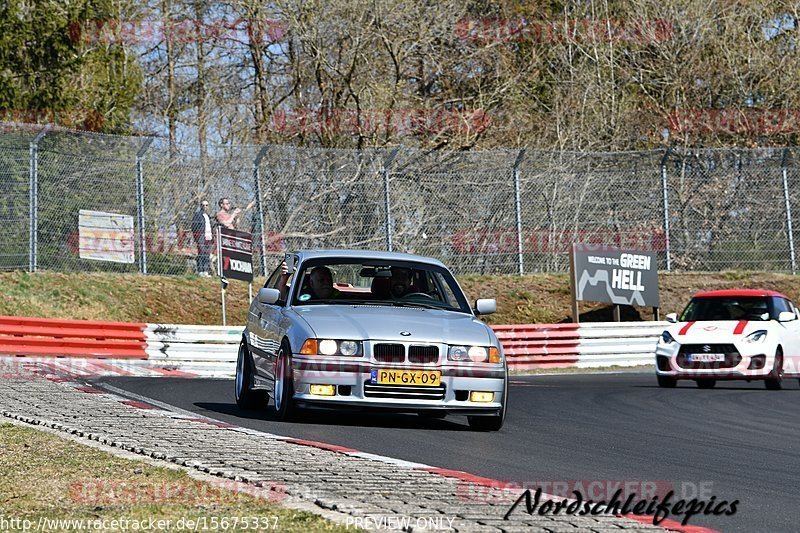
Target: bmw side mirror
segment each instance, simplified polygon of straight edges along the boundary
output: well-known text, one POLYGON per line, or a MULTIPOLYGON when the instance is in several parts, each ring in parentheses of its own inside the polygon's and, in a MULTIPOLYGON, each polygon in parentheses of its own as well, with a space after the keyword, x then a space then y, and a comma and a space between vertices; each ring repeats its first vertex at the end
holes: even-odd
POLYGON ((677 313, 670 313, 666 315, 666 318, 667 322, 673 323, 677 323, 678 319, 677 313))
POLYGON ((280 298, 280 292, 278 289, 270 288, 262 288, 258 291, 257 298, 259 303, 271 305, 277 302, 280 298))
POLYGON ((796 319, 796 317, 794 313, 788 311, 784 311, 784 312, 779 313, 778 318, 777 317, 778 322, 786 322, 791 321, 796 319))
POLYGON ((496 299, 477 299, 475 305, 475 313, 479 315, 485 315, 492 314, 496 312, 496 299))

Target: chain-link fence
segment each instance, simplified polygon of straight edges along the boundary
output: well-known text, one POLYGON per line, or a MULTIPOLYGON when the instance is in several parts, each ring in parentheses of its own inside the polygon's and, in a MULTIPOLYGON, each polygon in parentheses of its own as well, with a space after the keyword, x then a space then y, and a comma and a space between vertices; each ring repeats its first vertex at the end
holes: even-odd
MULTIPOLYGON (((342 150, 286 146, 213 146, 204 151, 192 145, 171 146, 162 138, 126 137, 0 124, 0 269, 139 272, 157 274, 193 273, 196 248, 190 224, 201 199, 209 200, 214 214, 219 197, 229 197, 242 211, 237 228, 254 233, 256 274, 274 269, 284 251, 306 248, 388 249, 437 257, 459 274, 508 274, 567 270, 573 241, 657 251, 661 270, 745 270, 796 271, 793 228, 800 226, 800 169, 795 149, 661 151, 615 153, 579 153, 514 150, 467 152, 428 151, 406 148, 342 150), (78 221, 80 210, 126 215, 132 222, 131 262, 97 261, 83 258, 78 221)), ((103 248, 102 233, 94 245, 103 248)))

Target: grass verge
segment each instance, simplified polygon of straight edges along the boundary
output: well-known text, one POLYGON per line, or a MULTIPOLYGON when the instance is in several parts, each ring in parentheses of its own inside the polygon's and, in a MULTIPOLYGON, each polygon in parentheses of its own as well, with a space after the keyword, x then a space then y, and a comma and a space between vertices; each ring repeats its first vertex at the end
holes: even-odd
POLYGON ((0 424, 0 519, 0 530, 22 530, 23 519, 34 526, 47 525, 42 530, 52 531, 98 529, 89 525, 89 520, 104 530, 144 530, 134 524, 170 523, 172 530, 204 529, 238 531, 267 529, 292 532, 321 531, 344 532, 349 530, 311 513, 282 508, 278 504, 242 491, 229 490, 234 484, 211 484, 193 479, 183 470, 157 467, 144 462, 126 459, 40 431, 10 424, 0 424), (19 519, 17 528, 10 520, 19 519), (191 529, 189 521, 198 525, 191 529))
MULTIPOLYGON (((159 323, 198 324, 222 324, 220 283, 217 279, 192 276, 145 276, 134 274, 62 273, 44 271, 31 274, 24 272, 0 272, 0 315, 159 323)), ((459 282, 470 299, 496 298, 499 312, 484 318, 490 324, 556 323, 569 320, 570 307, 569 275, 556 273, 519 276, 460 276, 459 282)), ((680 312, 693 294, 701 290, 739 288, 762 288, 780 291, 796 301, 800 300, 800 286, 795 275, 750 272, 660 273, 661 313, 680 312)), ((228 324, 244 324, 249 305, 247 284, 232 280, 226 294, 228 324)), ((581 321, 603 321, 612 319, 612 308, 604 304, 581 303, 581 321)), ((650 320, 652 315, 649 309, 623 307, 623 320, 650 320)), ((265 283, 263 277, 254 280, 254 292, 265 283)))

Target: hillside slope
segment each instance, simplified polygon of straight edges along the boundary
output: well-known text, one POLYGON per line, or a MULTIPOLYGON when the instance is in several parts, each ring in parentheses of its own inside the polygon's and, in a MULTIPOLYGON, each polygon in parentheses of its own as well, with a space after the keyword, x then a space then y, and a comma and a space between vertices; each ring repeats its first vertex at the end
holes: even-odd
MULTIPOLYGON (((6 272, 0 274, 0 288, 4 297, 0 300, 0 315, 4 315, 161 323, 221 324, 220 286, 216 279, 110 274, 83 274, 6 272)), ((536 274, 525 276, 465 276, 458 279, 470 299, 481 297, 495 297, 498 301, 498 313, 487 317, 487 322, 495 324, 524 323, 551 323, 569 320, 570 308, 569 282, 567 274, 536 274)), ((800 285, 797 275, 737 272, 661 274, 662 313, 680 311, 691 294, 700 290, 719 288, 767 288, 780 291, 796 301, 800 301, 800 285)), ((247 285, 233 281, 226 294, 228 323, 243 324, 248 306, 247 285)), ((610 306, 598 304, 581 304, 582 320, 611 320, 610 306)), ((650 309, 630 309, 623 311, 623 320, 651 319, 650 309)), ((264 282, 258 279, 254 291, 264 282)))

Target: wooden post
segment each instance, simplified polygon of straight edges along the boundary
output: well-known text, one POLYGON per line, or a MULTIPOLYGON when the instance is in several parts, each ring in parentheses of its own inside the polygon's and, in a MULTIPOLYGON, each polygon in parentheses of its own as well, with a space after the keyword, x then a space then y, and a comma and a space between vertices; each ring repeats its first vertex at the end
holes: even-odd
POLYGON ((576 276, 575 267, 575 244, 573 244, 570 255, 570 281, 571 295, 572 317, 574 323, 579 323, 579 306, 577 298, 576 276))

